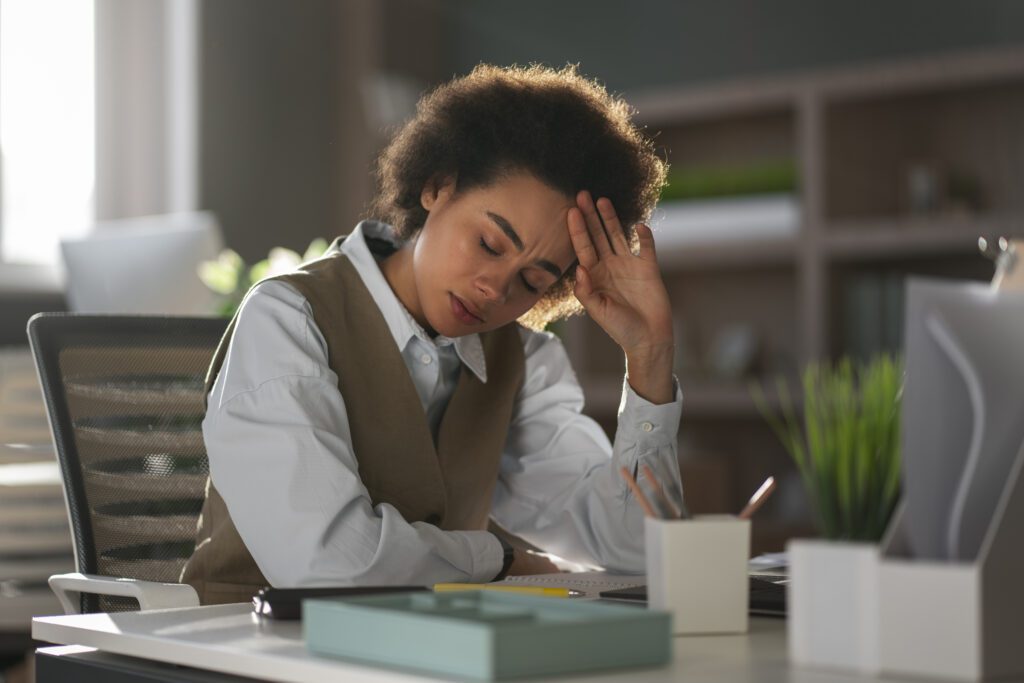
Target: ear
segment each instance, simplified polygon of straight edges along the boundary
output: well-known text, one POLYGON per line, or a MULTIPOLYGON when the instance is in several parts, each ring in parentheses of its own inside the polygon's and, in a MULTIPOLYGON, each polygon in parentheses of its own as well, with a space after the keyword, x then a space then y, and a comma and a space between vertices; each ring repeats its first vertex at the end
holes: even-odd
POLYGON ((432 210, 438 203, 445 201, 454 194, 455 186, 455 178, 450 176, 444 177, 440 176, 436 176, 428 180, 421 192, 421 206, 428 211, 432 210))

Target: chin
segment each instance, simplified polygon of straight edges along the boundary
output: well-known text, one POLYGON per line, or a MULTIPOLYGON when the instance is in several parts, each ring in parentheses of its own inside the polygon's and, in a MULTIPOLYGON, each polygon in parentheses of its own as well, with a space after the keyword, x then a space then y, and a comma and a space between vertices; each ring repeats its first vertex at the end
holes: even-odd
POLYGON ((438 334, 449 338, 453 338, 471 333, 456 321, 447 320, 444 316, 436 315, 427 315, 426 317, 429 328, 438 334))

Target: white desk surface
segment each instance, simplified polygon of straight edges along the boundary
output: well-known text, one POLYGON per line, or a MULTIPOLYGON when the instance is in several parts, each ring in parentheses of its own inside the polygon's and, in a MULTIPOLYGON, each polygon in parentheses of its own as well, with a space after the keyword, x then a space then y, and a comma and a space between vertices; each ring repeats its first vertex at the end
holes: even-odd
MULTIPOLYGON (((39 617, 33 619, 33 638, 62 645, 81 645, 107 652, 271 681, 310 683, 344 680, 348 683, 417 682, 439 679, 314 656, 304 648, 299 621, 277 621, 255 617, 249 604, 238 604, 135 612, 39 617)), ((729 636, 676 637, 672 663, 659 669, 631 669, 571 677, 573 683, 624 681, 632 683, 661 683, 687 681, 743 683, 748 682, 845 683, 880 679, 817 670, 791 669, 787 661, 785 622, 779 619, 751 618, 749 635, 729 636)))

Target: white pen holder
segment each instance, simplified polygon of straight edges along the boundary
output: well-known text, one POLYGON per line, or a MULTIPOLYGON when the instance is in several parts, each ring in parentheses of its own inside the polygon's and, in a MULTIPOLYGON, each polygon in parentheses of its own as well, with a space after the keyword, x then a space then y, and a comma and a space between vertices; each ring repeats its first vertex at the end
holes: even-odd
POLYGON ((750 551, 750 522, 730 515, 710 515, 687 519, 645 519, 645 541, 649 608, 668 611, 673 614, 673 635, 723 633, 745 633, 748 629, 748 609, 749 589, 747 567, 750 551))

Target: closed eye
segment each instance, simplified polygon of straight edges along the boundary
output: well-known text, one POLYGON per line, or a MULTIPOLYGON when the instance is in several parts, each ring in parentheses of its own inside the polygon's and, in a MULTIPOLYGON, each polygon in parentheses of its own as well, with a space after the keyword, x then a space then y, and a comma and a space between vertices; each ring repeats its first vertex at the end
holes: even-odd
MULTIPOLYGON (((480 246, 489 254, 493 256, 499 256, 500 252, 492 248, 482 236, 479 241, 480 246)), ((539 289, 528 282, 525 277, 521 275, 520 278, 525 289, 532 294, 538 293, 539 289)))
POLYGON ((487 243, 484 238, 480 237, 480 246, 486 251, 490 254, 495 256, 499 255, 499 252, 490 247, 487 243))

